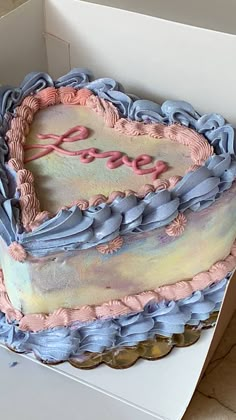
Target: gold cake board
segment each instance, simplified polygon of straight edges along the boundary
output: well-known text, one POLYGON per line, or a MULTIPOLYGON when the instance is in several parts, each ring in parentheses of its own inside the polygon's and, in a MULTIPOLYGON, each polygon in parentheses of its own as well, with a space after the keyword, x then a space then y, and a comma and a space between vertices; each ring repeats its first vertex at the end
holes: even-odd
POLYGON ((206 321, 201 322, 199 326, 186 326, 185 331, 181 334, 173 334, 172 337, 166 337, 158 335, 155 338, 141 342, 134 346, 118 348, 98 354, 99 353, 90 353, 88 352, 79 357, 68 360, 71 365, 77 368, 84 369, 91 369, 96 367, 103 363, 114 369, 125 369, 134 365, 140 358, 153 361, 164 357, 168 355, 174 347, 186 347, 195 343, 200 337, 202 329, 213 327, 217 320, 218 312, 214 312, 206 321))

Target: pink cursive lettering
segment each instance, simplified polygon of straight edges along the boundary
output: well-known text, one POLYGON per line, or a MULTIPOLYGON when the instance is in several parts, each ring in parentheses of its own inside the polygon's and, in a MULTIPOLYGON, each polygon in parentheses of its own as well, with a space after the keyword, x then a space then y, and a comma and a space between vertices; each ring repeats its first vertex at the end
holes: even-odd
POLYGON ((136 175, 143 175, 152 174, 152 180, 157 179, 159 175, 168 169, 168 165, 162 161, 156 161, 153 167, 144 169, 143 167, 152 163, 153 159, 150 155, 142 154, 133 159, 119 151, 113 151, 101 152, 95 148, 91 148, 75 151, 70 151, 61 147, 63 143, 73 142, 87 139, 89 135, 89 130, 83 126, 75 126, 60 136, 53 134, 38 134, 37 137, 41 140, 51 139, 56 141, 54 143, 44 144, 24 145, 24 150, 27 151, 35 149, 42 149, 41 151, 25 159, 25 163, 38 159, 51 153, 54 151, 60 154, 70 156, 80 156, 80 161, 83 163, 90 163, 96 159, 101 159, 108 158, 106 165, 109 169, 115 169, 123 165, 130 167, 136 175))

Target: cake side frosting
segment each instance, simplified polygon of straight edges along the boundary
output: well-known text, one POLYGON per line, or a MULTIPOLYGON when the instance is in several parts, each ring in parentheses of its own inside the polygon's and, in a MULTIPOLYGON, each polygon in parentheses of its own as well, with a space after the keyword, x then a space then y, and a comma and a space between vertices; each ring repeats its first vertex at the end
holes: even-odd
MULTIPOLYGON (((65 326, 69 326, 74 322, 90 322, 99 319, 107 319, 128 314, 137 313, 141 311, 151 302, 173 301, 173 302, 188 298, 197 292, 203 291, 212 285, 222 281, 222 278, 226 277, 236 266, 236 242, 235 242, 229 255, 222 261, 217 262, 205 272, 201 272, 194 276, 192 280, 178 282, 174 284, 162 286, 150 291, 145 291, 139 294, 126 296, 120 300, 112 300, 96 306, 92 305, 87 305, 80 308, 64 308, 56 309, 52 314, 38 313, 25 315, 18 310, 14 308, 7 294, 2 273, 0 276, 0 310, 5 314, 8 322, 16 320, 19 322, 19 329, 26 331, 40 331, 45 329, 65 326)), ((199 297, 202 296, 200 292, 199 297)))
MULTIPOLYGON (((156 289, 161 286, 172 284, 184 280, 188 280, 202 271, 206 271, 216 262, 226 258, 229 253, 236 236, 236 184, 213 205, 199 213, 189 213, 187 226, 183 235, 177 238, 168 236, 163 229, 147 232, 142 235, 131 235, 124 237, 123 246, 114 254, 100 254, 96 248, 71 253, 71 252, 35 259, 28 260, 23 264, 10 258, 7 248, 3 246, 1 250, 2 267, 4 271, 7 290, 14 307, 26 313, 42 312, 49 313, 60 307, 70 308, 83 306, 89 304, 99 304, 112 299, 120 299, 128 295, 156 289)), ((202 278, 198 276, 198 283, 202 278)))

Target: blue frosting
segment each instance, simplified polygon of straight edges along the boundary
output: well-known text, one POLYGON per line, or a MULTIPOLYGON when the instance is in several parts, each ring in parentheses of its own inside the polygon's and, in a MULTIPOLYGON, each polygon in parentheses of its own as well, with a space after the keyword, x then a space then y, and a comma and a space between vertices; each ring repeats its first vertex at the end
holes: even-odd
POLYGON ((137 344, 142 341, 153 338, 156 334, 166 337, 170 337, 174 334, 183 334, 186 324, 200 328, 201 322, 207 320, 210 316, 212 312, 219 311, 229 277, 229 275, 221 281, 206 288, 202 291, 194 292, 190 297, 176 301, 163 301, 159 303, 151 302, 147 304, 142 312, 106 320, 99 320, 88 323, 83 323, 75 322, 69 327, 61 327, 45 330, 38 332, 24 332, 19 329, 16 322, 8 323, 4 314, 0 312, 0 341, 4 344, 18 352, 34 352, 37 357, 46 362, 55 362, 68 360, 71 357, 79 356, 87 351, 97 353, 126 346, 132 346, 137 344))
POLYGON ((62 210, 55 216, 30 233, 23 232, 16 235, 17 239, 31 255, 45 255, 56 250, 63 250, 86 249, 100 243, 109 241, 119 235, 124 235, 128 233, 138 233, 148 231, 168 225, 177 215, 179 211, 183 212, 189 209, 193 211, 200 211, 208 207, 218 198, 222 192, 231 187, 232 183, 236 176, 236 163, 227 153, 207 159, 205 164, 196 171, 188 173, 176 186, 172 191, 163 190, 148 194, 143 200, 132 195, 124 198, 118 197, 110 204, 102 204, 82 212, 78 207, 74 206, 67 210, 62 210))
POLYGON ((166 101, 161 105, 152 101, 140 99, 133 95, 126 94, 122 85, 110 78, 93 79, 92 73, 88 70, 79 68, 72 70, 67 74, 54 81, 47 73, 29 73, 18 88, 6 86, 0 88, 0 234, 8 245, 14 241, 20 242, 31 255, 41 256, 63 250, 85 249, 127 233, 139 233, 167 225, 175 218, 179 211, 183 212, 189 209, 193 211, 200 211, 209 206, 226 190, 230 188, 236 177, 236 144, 233 127, 225 122, 222 116, 214 113, 201 116, 189 103, 182 101, 166 101), (14 174, 6 165, 8 151, 4 136, 8 128, 16 106, 20 104, 25 96, 39 91, 49 86, 72 86, 77 89, 86 87, 102 98, 108 99, 116 106, 122 116, 132 120, 148 122, 160 122, 164 124, 179 123, 192 128, 204 135, 209 142, 214 148, 215 154, 206 161, 204 166, 193 172, 187 173, 172 191, 160 191, 148 194, 143 200, 131 195, 123 199, 118 197, 112 204, 106 204, 93 207, 85 211, 81 211, 75 206, 67 210, 60 211, 51 219, 46 221, 37 229, 29 233, 23 231, 20 223, 19 200, 19 193, 16 189, 14 174))
POLYGON ((232 155, 236 154, 235 130, 232 126, 226 123, 224 118, 220 115, 215 113, 207 114, 200 116, 189 103, 182 101, 173 101, 167 100, 161 105, 148 100, 141 100, 126 94, 119 90, 119 86, 111 79, 104 78, 98 79, 84 86, 90 89, 99 96, 112 102, 119 110, 122 116, 132 120, 143 121, 161 122, 166 124, 177 123, 193 128, 198 132, 204 135, 212 146, 217 154, 224 153, 228 153, 232 155))
POLYGON ((81 68, 75 68, 65 75, 54 81, 54 85, 57 89, 58 88, 66 86, 70 86, 74 88, 79 89, 85 87, 90 81, 93 77, 93 75, 90 70, 81 68))

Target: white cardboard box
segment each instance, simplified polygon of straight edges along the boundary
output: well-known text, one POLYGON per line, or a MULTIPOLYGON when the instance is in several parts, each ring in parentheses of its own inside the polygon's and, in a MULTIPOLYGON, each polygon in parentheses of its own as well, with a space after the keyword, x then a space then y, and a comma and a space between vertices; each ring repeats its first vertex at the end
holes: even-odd
MULTIPOLYGON (((183 99, 189 101, 202 113, 213 111, 221 113, 232 123, 236 124, 235 100, 236 96, 235 73, 236 32, 232 23, 233 4, 229 1, 218 7, 218 15, 210 12, 215 10, 215 1, 208 1, 204 16, 200 13, 206 2, 200 1, 198 10, 191 14, 191 1, 181 0, 183 9, 172 7, 170 1, 103 1, 115 7, 76 0, 31 0, 0 19, 0 80, 1 84, 19 84, 25 74, 31 71, 47 71, 55 78, 76 66, 91 68, 97 77, 109 76, 119 80, 130 92, 158 101, 166 99, 183 99), (221 12, 224 19, 218 19, 221 12)), ((174 349, 168 357, 155 362, 141 361, 128 370, 118 371, 102 366, 90 371, 77 370, 66 363, 54 368, 45 369, 31 356, 20 356, 0 348, 0 403, 0 414, 4 413, 4 420, 15 418, 27 420, 78 418, 85 420, 95 419, 110 420, 147 420, 154 419, 177 420, 181 419, 188 405, 198 381, 219 341, 235 308, 236 280, 230 282, 216 328, 204 331, 199 341, 189 348, 174 349), (10 362, 18 361, 14 368, 10 368, 10 362)))

